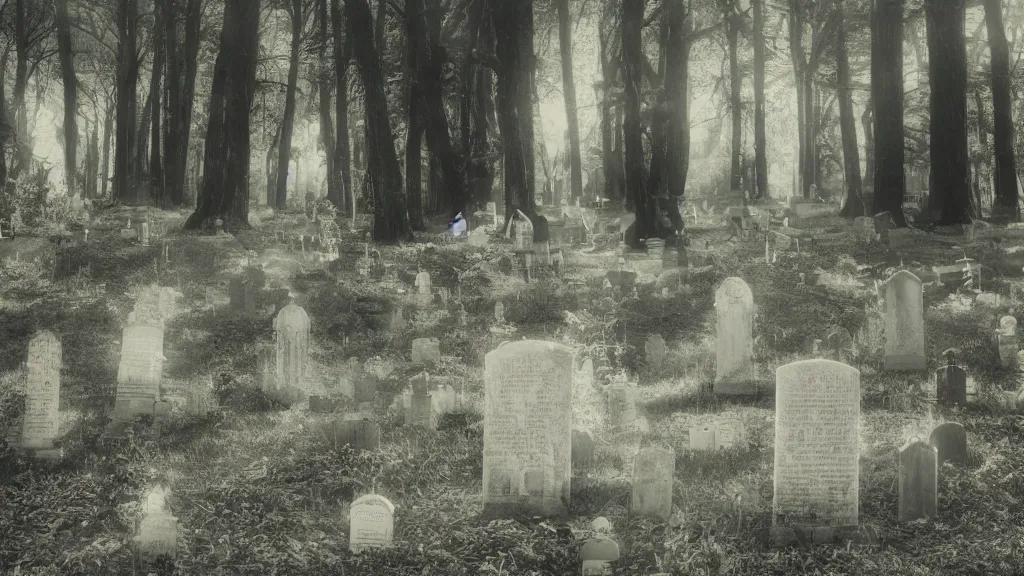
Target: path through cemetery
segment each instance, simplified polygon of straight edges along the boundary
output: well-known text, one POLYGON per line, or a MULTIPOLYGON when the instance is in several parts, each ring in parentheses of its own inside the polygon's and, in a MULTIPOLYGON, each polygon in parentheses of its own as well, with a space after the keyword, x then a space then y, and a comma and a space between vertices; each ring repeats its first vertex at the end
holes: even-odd
POLYGON ((645 252, 623 249, 615 212, 567 208, 549 216, 550 241, 534 243, 533 228, 516 219, 507 236, 485 223, 468 236, 422 235, 406 246, 375 246, 347 229, 335 238, 316 233, 305 216, 263 213, 250 232, 209 235, 179 232, 182 213, 108 210, 58 248, 46 238, 21 237, 1 243, 0 388, 0 572, 14 574, 736 574, 1019 574, 1024 564, 1024 426, 1016 324, 1022 303, 1024 227, 937 230, 930 234, 895 231, 868 217, 850 225, 828 214, 763 213, 759 234, 743 225, 738 236, 710 212, 693 207, 687 250, 650 241, 645 252))

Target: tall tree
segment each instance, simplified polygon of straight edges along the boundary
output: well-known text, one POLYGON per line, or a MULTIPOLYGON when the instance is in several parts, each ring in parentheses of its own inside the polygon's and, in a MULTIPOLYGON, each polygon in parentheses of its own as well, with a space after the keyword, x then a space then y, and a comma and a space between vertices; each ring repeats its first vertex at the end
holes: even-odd
POLYGON ((348 70, 352 51, 351 34, 343 31, 343 21, 340 0, 331 0, 331 13, 334 69, 336 85, 335 116, 336 127, 335 144, 333 167, 338 173, 339 194, 338 199, 341 203, 335 202, 336 207, 348 210, 352 209, 355 196, 352 189, 350 136, 348 123, 349 105, 348 70))
POLYGON ((149 174, 155 196, 161 204, 165 201, 163 178, 161 167, 161 96, 160 89, 165 57, 165 20, 170 19, 166 4, 167 0, 154 0, 154 22, 153 35, 154 51, 153 68, 150 94, 152 98, 151 135, 151 145, 149 165, 149 174))
POLYGON ((64 100, 64 148, 65 168, 68 196, 75 196, 76 178, 78 134, 77 119, 77 80, 74 64, 74 55, 71 38, 70 21, 68 10, 68 0, 55 0, 55 9, 57 33, 58 49, 63 84, 64 100))
POLYGON ((367 156, 369 180, 373 194, 374 212, 373 239, 380 242, 389 242, 411 238, 411 234, 403 191, 401 172, 394 146, 394 140, 387 105, 381 61, 372 34, 373 29, 370 8, 367 0, 346 0, 345 5, 346 18, 356 60, 359 67, 365 91, 364 103, 367 140, 369 147, 367 156))
POLYGON ((904 7, 903 0, 873 0, 872 29, 871 88, 872 92, 875 148, 873 213, 889 212, 896 226, 905 228, 906 222, 902 206, 905 189, 904 152, 904 123, 903 52, 902 48, 904 7))
POLYGON ((730 77, 730 103, 732 136, 731 141, 731 165, 730 194, 741 190, 742 169, 740 160, 742 141, 742 104, 741 100, 742 78, 738 61, 738 42, 742 19, 738 11, 734 0, 722 0, 722 6, 728 50, 730 77))
POLYGON ((234 231, 248 227, 250 146, 250 110, 255 92, 257 64, 259 45, 260 0, 225 0, 225 5, 219 52, 215 64, 209 111, 209 120, 205 146, 202 191, 198 198, 196 210, 185 223, 185 229, 200 229, 209 227, 217 219, 222 219, 226 229, 234 231))
POLYGON ((616 114, 621 112, 621 103, 616 107, 616 80, 620 66, 618 28, 614 24, 619 12, 615 3, 605 2, 601 10, 598 24, 599 60, 601 76, 600 89, 600 122, 602 153, 602 162, 604 177, 604 197, 614 200, 620 200, 623 196, 623 165, 621 151, 615 143, 621 136, 621 130, 617 130, 614 125, 616 114))
POLYGON ((408 114, 406 148, 406 188, 410 227, 414 230, 424 230, 422 199, 422 148, 423 124, 421 116, 423 93, 424 64, 422 60, 427 52, 427 42, 424 18, 422 14, 424 10, 423 0, 405 0, 405 9, 407 40, 408 114))
POLYGON ((513 0, 521 5, 517 14, 519 20, 517 28, 518 33, 517 38, 520 64, 519 71, 521 78, 518 84, 518 119, 520 123, 520 135, 523 141, 525 157, 526 177, 531 206, 535 205, 536 189, 536 174, 535 167, 536 159, 534 127, 534 109, 536 61, 533 44, 534 36, 533 0, 513 0))
POLYGON ((622 62, 624 77, 624 111, 623 134, 625 154, 625 173, 627 200, 635 215, 635 232, 627 241, 637 247, 637 241, 657 237, 657 211, 654 199, 650 197, 644 177, 644 154, 641 121, 641 93, 645 57, 643 52, 642 35, 646 0, 624 0, 622 5, 621 26, 622 50, 622 62))
POLYGON ((179 49, 176 16, 180 0, 164 0, 166 8, 165 16, 166 26, 164 34, 166 65, 165 98, 167 109, 167 119, 165 125, 165 136, 163 140, 163 200, 173 206, 180 206, 182 202, 181 188, 177 181, 179 173, 179 150, 181 135, 180 119, 182 94, 179 60, 179 49))
POLYGON ((994 175, 995 185, 995 199, 993 207, 993 219, 1001 222, 1010 221, 1015 222, 1020 220, 1020 213, 1014 151, 1014 134, 1011 89, 1009 49, 1004 28, 1001 0, 984 0, 985 19, 988 33, 988 41, 991 57, 991 85, 993 105, 995 163, 994 175))
POLYGON ((569 0, 556 0, 559 30, 559 40, 563 86, 563 93, 568 127, 570 180, 570 200, 582 197, 582 166, 580 146, 580 137, 577 113, 577 102, 573 68, 572 37, 569 0))
POLYGON ((806 141, 807 131, 806 126, 809 120, 806 114, 806 99, 804 77, 806 73, 807 63, 803 42, 805 19, 804 13, 805 9, 800 0, 789 0, 788 9, 788 36, 797 97, 798 123, 798 188, 805 197, 809 195, 809 183, 805 186, 803 182, 805 171, 806 149, 808 145, 806 141))
POLYGON ((462 71, 462 94, 460 106, 460 123, 463 153, 467 160, 467 183, 470 200, 474 206, 482 206, 491 199, 494 176, 491 166, 491 156, 492 152, 488 135, 493 106, 492 100, 493 84, 491 69, 482 65, 482 54, 493 54, 493 36, 490 25, 490 18, 485 5, 487 0, 471 0, 469 7, 469 39, 462 71))
POLYGON ((464 185, 459 168, 460 163, 451 139, 449 121, 444 104, 443 91, 444 64, 447 59, 447 52, 442 44, 442 24, 443 8, 440 0, 425 0, 426 11, 422 16, 427 34, 428 45, 425 53, 423 83, 425 133, 431 153, 436 156, 439 163, 444 184, 445 196, 443 206, 449 212, 448 216, 452 217, 465 210, 466 204, 464 185))
POLYGON ((838 21, 836 44, 837 70, 837 90, 840 112, 840 124, 844 166, 844 179, 846 186, 846 202, 842 210, 842 215, 849 218, 865 215, 868 209, 863 195, 856 127, 850 84, 850 74, 847 47, 845 5, 846 0, 837 0, 835 5, 838 21))
POLYGON ((331 108, 331 94, 334 83, 333 67, 330 60, 327 56, 327 48, 331 37, 329 33, 328 0, 316 0, 318 29, 317 38, 319 62, 317 66, 316 86, 318 91, 318 108, 320 127, 320 137, 324 150, 327 171, 326 178, 328 200, 335 206, 342 207, 342 203, 339 198, 337 171, 334 166, 335 154, 334 127, 332 123, 331 108))
POLYGON ((129 203, 135 200, 132 154, 135 140, 136 120, 136 90, 139 67, 137 51, 137 31, 138 9, 137 0, 118 0, 116 19, 118 34, 117 67, 117 103, 114 172, 114 196, 121 202, 129 203))
POLYGON ((291 25, 291 36, 289 66, 287 81, 285 106, 281 134, 279 142, 274 207, 279 210, 285 210, 287 203, 287 186, 296 108, 296 96, 299 67, 299 59, 304 21, 303 4, 301 0, 290 0, 287 4, 291 25))
POLYGON ((30 43, 29 36, 29 15, 27 11, 28 0, 15 0, 15 37, 16 59, 15 84, 13 93, 17 146, 16 161, 12 170, 12 176, 17 177, 20 172, 27 171, 30 166, 32 157, 32 149, 31 136, 28 129, 28 112, 26 97, 29 75, 28 63, 30 43))
POLYGON ((764 26, 764 13, 763 0, 752 0, 751 4, 753 13, 754 83, 755 170, 757 198, 769 198, 766 144, 767 139, 765 121, 765 49, 764 26))
POLYGON ((930 100, 930 157, 929 210, 938 224, 949 225, 970 222, 971 201, 967 117, 967 65, 965 32, 966 10, 965 0, 926 0, 925 5, 929 56, 930 100))

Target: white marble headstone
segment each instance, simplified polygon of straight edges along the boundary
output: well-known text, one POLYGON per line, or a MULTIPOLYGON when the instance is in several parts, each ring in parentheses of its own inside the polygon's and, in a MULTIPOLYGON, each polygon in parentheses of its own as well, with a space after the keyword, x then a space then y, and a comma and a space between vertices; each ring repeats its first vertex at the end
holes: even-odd
POLYGON ((715 293, 715 304, 717 316, 716 371, 714 386, 714 392, 720 394, 751 394, 757 392, 754 380, 753 347, 753 297, 749 286, 740 278, 733 277, 725 279, 715 293))
POLYGON ((909 271, 903 270, 893 275, 885 284, 885 318, 884 323, 885 345, 885 370, 923 370, 927 367, 924 349, 923 293, 921 280, 909 271))
POLYGON ((392 545, 393 539, 395 506, 388 499, 379 495, 372 494, 362 496, 350 505, 350 550, 357 553, 367 548, 382 547, 388 547, 392 545))

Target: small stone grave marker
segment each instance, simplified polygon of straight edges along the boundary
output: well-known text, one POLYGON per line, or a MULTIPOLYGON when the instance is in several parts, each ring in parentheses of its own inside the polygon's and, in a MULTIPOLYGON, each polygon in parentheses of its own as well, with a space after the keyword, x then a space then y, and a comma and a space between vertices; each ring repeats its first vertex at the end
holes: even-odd
POLYGON ((495 323, 500 325, 505 323, 505 319, 504 314, 505 310, 504 305, 501 301, 495 303, 494 311, 494 315, 495 323))
POLYGON ((714 444, 716 449, 722 449, 738 447, 743 447, 746 443, 746 432, 745 427, 742 421, 736 418, 723 418, 716 421, 713 426, 714 430, 714 444))
POLYGON ((417 289, 417 299, 421 304, 426 305, 430 304, 432 302, 431 281, 429 273, 421 270, 416 276, 415 281, 415 286, 417 289))
POLYGON ((937 449, 916 437, 899 449, 899 505, 898 516, 900 521, 910 521, 922 518, 935 516, 937 512, 937 449))
POLYGON ((405 406, 405 421, 406 425, 414 426, 431 427, 433 421, 432 416, 432 401, 428 392, 429 384, 429 375, 424 372, 414 377, 410 382, 411 392, 405 396, 404 400, 407 399, 405 406))
POLYGON ((306 383, 310 326, 310 320, 305 310, 294 304, 289 304, 280 310, 274 321, 273 326, 276 333, 277 350, 276 361, 276 385, 271 395, 286 404, 300 401, 307 394, 306 383))
POLYGON ((413 340, 411 356, 413 365, 417 366, 435 364, 440 361, 439 339, 432 337, 430 338, 418 338, 413 340))
POLYGON ((596 446, 595 442, 591 434, 587 431, 572 430, 572 466, 577 469, 586 470, 592 466, 594 453, 596 446))
POLYGON ((699 450, 704 451, 716 449, 716 431, 714 425, 705 425, 703 426, 691 427, 689 431, 689 444, 691 450, 699 450))
POLYGON ((376 548, 392 546, 394 525, 394 515, 395 507, 388 499, 379 495, 372 494, 362 496, 350 505, 350 552, 358 553, 368 548, 376 548))
POLYGON ((610 576, 613 572, 613 564, 619 560, 619 546, 614 540, 607 538, 591 539, 583 545, 580 554, 582 566, 581 570, 582 576, 610 576))
POLYGON ((996 335, 999 358, 1001 365, 1005 368, 1013 367, 1017 362, 1018 342, 1016 333, 1017 325, 1017 319, 1013 316, 1007 315, 1000 318, 1000 327, 996 335))
POLYGON ((59 429, 59 408, 61 381, 62 349, 60 341, 51 331, 40 331, 29 342, 27 366, 28 370, 25 400, 25 410, 22 422, 22 432, 21 447, 30 452, 36 457, 48 460, 60 460, 63 451, 54 445, 59 429))
POLYGON ((166 511, 164 507, 165 501, 165 494, 162 488, 157 487, 147 498, 144 508, 144 516, 138 524, 138 535, 134 538, 139 556, 144 562, 153 560, 160 556, 170 556, 173 560, 177 553, 177 518, 166 511))
POLYGON ((675 467, 675 452, 670 449, 652 447, 643 449, 635 456, 632 489, 631 514, 639 516, 653 516, 668 520, 672 511, 672 492, 675 467))
POLYGON ((356 451, 364 450, 369 451, 375 450, 379 447, 380 437, 380 429, 376 423, 364 417, 357 419, 344 419, 333 422, 332 439, 335 448, 339 448, 349 444, 356 451))
POLYGON ((138 325, 130 325, 123 328, 121 354, 118 368, 117 389, 115 404, 115 420, 129 420, 139 414, 153 414, 158 398, 164 360, 163 351, 163 341, 164 331, 162 326, 138 325))
POLYGON ((607 412, 608 416, 607 424, 610 429, 618 431, 629 428, 636 424, 638 417, 636 405, 636 389, 623 382, 617 382, 607 386, 606 391, 607 412))
POLYGON ((885 370, 923 370, 927 367, 924 352, 923 296, 922 284, 918 277, 906 270, 902 270, 893 275, 885 284, 885 321, 885 370))
POLYGON ((933 429, 929 438, 929 444, 937 449, 937 461, 940 465, 947 461, 962 465, 967 463, 967 437, 965 429, 960 423, 948 422, 939 425, 933 429))
POLYGON ((190 414, 200 417, 205 417, 211 412, 216 411, 218 407, 218 401, 214 391, 213 380, 209 374, 193 379, 186 391, 186 411, 190 414))
POLYGON ((646 357, 649 363, 654 366, 660 366, 664 361, 667 354, 667 348, 664 340, 660 334, 654 334, 649 336, 645 344, 646 357))
POLYGON ((956 359, 954 350, 950 349, 945 352, 946 360, 946 365, 936 371, 936 400, 940 406, 949 407, 957 405, 966 407, 967 401, 967 374, 965 370, 955 364, 956 359))
POLYGON ((753 348, 753 297, 749 287, 741 278, 732 277, 726 279, 715 292, 715 306, 717 311, 716 373, 713 392, 720 394, 749 394, 756 393, 756 385, 754 381, 753 348))

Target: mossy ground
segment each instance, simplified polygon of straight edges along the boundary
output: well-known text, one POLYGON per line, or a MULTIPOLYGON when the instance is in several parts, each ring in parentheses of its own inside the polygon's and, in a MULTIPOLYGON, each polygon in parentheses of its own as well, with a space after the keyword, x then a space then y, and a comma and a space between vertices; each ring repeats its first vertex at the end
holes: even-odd
MULTIPOLYGON (((727 241, 723 230, 695 227, 691 237, 714 248, 713 265, 670 284, 675 295, 665 301, 651 285, 606 312, 583 313, 580 303, 601 302, 600 267, 579 265, 599 258, 567 255, 566 275, 591 279, 581 289, 544 274, 528 285, 499 271, 510 246, 499 242, 485 248, 419 244, 378 249, 392 271, 376 282, 357 275, 355 260, 363 255, 362 238, 344 233, 340 261, 291 273, 287 252, 275 245, 275 230, 295 228, 294 218, 277 215, 238 237, 171 235, 171 263, 163 262, 161 241, 147 249, 97 230, 77 257, 86 267, 70 280, 51 281, 46 239, 19 239, 19 259, 0 268, 0 438, 12 433, 23 406, 24 360, 32 332, 46 328, 63 341, 62 406, 65 459, 56 469, 34 465, 0 442, 0 571, 13 574, 136 574, 130 540, 144 490, 159 483, 171 488, 169 505, 179 522, 179 559, 146 570, 166 574, 564 575, 578 572, 577 554, 591 520, 600 514, 611 519, 624 550, 616 574, 950 574, 1020 574, 1024 568, 1024 418, 998 409, 995 392, 1016 387, 1016 375, 999 368, 991 336, 997 317, 1010 311, 1010 284, 1021 281, 1021 269, 998 244, 979 240, 956 248, 932 235, 897 254, 882 247, 861 247, 849 236, 790 253, 766 267, 763 242, 727 241), (627 369, 641 382, 641 409, 650 425, 647 441, 677 448, 673 518, 667 523, 629 517, 628 448, 599 436, 594 468, 575 472, 569 521, 520 518, 490 522, 479 519, 482 466, 482 357, 503 340, 522 337, 566 340, 579 352, 605 350, 612 370, 627 369), (714 287, 727 276, 742 276, 755 294, 758 374, 770 382, 777 366, 806 356, 805 343, 840 325, 859 337, 855 365, 862 370, 860 517, 880 535, 877 544, 776 549, 766 543, 772 497, 773 399, 730 400, 708 394, 714 368, 714 287), (407 360, 414 337, 439 337, 443 359, 437 372, 468 394, 475 408, 444 422, 435 433, 403 428, 395 408, 381 412, 381 450, 359 454, 330 447, 324 431, 330 416, 277 407, 254 390, 259 345, 272 343, 271 315, 291 290, 313 320, 313 382, 332 393, 344 360, 352 356, 392 366, 379 391, 390 400, 414 372, 407 360), (1001 292, 1007 304, 995 309, 957 304, 942 292, 928 294, 926 323, 929 370, 937 368, 941 350, 960 347, 976 391, 968 409, 942 413, 930 401, 926 376, 881 374, 879 303, 874 285, 900 266, 947 264, 967 254, 984 264, 983 289, 1001 292), (165 333, 165 392, 200 374, 214 375, 228 410, 204 419, 182 416, 137 425, 128 439, 112 444, 99 441, 116 378, 120 330, 140 286, 154 281, 182 293, 165 333), (961 421, 969 431, 971 466, 941 468, 937 518, 908 524, 897 523, 896 449, 943 420, 961 421), (348 552, 347 503, 372 490, 396 503, 395 547, 354 556, 348 552), (250 249, 265 254, 270 291, 254 319, 227 310, 227 283, 250 249), (723 413, 745 422, 750 446, 715 454, 687 451, 687 429, 723 413), (410 299, 418 267, 462 300, 469 321, 461 327, 454 313, 419 307, 410 299), (654 332, 664 335, 670 353, 660 368, 644 362, 643 341, 654 332), (512 336, 494 335, 488 329, 498 299, 518 331, 512 336), (390 312, 403 305, 409 329, 399 335, 388 334, 390 312), (824 271, 816 287, 800 284, 798 271, 824 271), (625 322, 625 341, 615 342, 614 321, 625 322), (586 325, 569 327, 563 312, 572 311, 586 325)), ((595 403, 580 396, 578 421, 601 422, 595 403)), ((840 221, 822 220, 817 228, 841 228, 840 221)))

